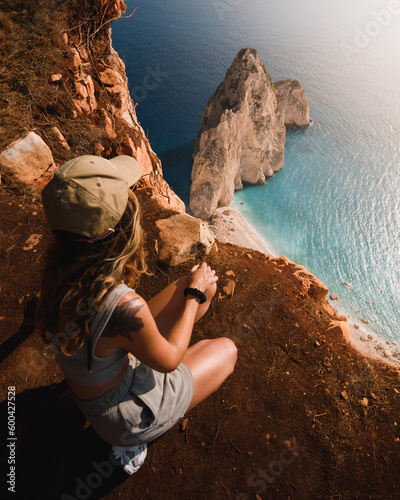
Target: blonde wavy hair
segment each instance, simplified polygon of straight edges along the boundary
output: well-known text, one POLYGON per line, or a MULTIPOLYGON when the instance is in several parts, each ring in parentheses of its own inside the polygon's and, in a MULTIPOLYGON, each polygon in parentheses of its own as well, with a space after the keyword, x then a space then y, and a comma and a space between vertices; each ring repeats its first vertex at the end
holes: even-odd
POLYGON ((130 190, 127 207, 113 234, 102 240, 92 243, 83 242, 79 236, 63 232, 56 233, 54 243, 49 252, 43 274, 41 291, 36 316, 37 328, 46 343, 55 342, 67 357, 79 351, 88 338, 90 318, 88 313, 92 314, 102 306, 109 293, 123 281, 130 287, 136 287, 142 274, 147 272, 145 257, 143 231, 141 225, 141 212, 139 202, 135 193, 130 190), (56 338, 62 334, 65 341, 59 342, 56 338), (62 324, 67 333, 60 331, 62 324))

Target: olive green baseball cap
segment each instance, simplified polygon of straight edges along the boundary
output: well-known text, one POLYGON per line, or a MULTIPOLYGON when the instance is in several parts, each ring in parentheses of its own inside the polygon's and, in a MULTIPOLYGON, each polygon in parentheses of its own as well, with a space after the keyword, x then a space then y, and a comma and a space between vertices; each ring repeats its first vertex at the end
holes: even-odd
POLYGON ((110 233, 120 220, 126 208, 128 201, 128 189, 136 184, 142 175, 142 171, 138 162, 130 156, 119 156, 109 160, 99 156, 86 155, 70 160, 55 171, 54 176, 42 191, 42 201, 48 222, 52 231, 61 230, 81 235, 94 241, 110 233))

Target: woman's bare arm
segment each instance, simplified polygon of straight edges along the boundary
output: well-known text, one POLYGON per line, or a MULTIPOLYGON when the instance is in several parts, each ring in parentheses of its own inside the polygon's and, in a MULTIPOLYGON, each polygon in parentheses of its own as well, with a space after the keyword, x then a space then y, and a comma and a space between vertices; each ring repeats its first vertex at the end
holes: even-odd
MULTIPOLYGON (((172 327, 165 336, 161 335, 148 306, 144 299, 134 292, 130 292, 125 295, 115 311, 106 330, 102 333, 102 338, 113 338, 112 346, 123 348, 130 352, 141 361, 150 367, 163 373, 173 371, 183 359, 189 344, 199 302, 195 297, 188 295, 184 303, 181 313, 172 327)), ((200 266, 196 266, 192 269, 189 282, 191 287, 196 288, 204 292, 218 279, 215 272, 204 263, 200 266)))

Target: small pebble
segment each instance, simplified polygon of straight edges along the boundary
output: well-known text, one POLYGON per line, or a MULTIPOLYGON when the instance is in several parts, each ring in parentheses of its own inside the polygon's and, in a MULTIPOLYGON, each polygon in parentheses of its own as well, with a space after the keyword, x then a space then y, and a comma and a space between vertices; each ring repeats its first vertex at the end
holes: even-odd
POLYGON ((365 341, 367 341, 367 336, 365 335, 360 335, 360 340, 365 341))
POLYGON ((369 403, 367 398, 364 398, 360 401, 363 406, 366 407, 368 406, 368 402, 369 403))

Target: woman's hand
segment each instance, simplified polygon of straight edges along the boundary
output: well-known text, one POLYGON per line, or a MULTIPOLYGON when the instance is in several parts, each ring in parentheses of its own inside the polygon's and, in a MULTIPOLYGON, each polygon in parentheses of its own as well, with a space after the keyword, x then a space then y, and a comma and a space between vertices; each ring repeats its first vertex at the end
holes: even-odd
POLYGON ((189 279, 189 286, 192 288, 196 288, 200 290, 204 293, 218 280, 218 276, 216 276, 215 271, 209 266, 204 262, 200 266, 200 264, 196 265, 191 269, 189 279))

